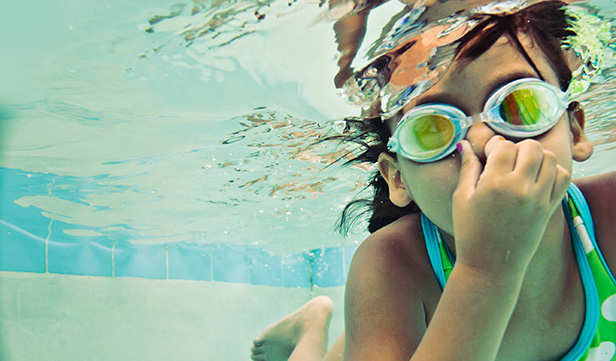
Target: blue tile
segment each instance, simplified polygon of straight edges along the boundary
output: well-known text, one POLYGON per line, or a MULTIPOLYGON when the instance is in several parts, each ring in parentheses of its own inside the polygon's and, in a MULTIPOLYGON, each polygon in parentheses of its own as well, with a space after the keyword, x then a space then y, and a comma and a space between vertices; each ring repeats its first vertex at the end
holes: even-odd
POLYGON ((215 281, 237 283, 250 283, 250 272, 247 257, 247 251, 245 246, 236 245, 224 243, 220 243, 213 247, 212 250, 213 271, 212 278, 215 281))
POLYGON ((44 273, 46 268, 45 252, 46 244, 45 239, 36 236, 20 228, 0 219, 0 271, 30 272, 44 273))
POLYGON ((311 252, 314 258, 313 262, 312 277, 314 285, 320 287, 330 287, 344 285, 343 253, 341 248, 322 248, 320 249, 312 250, 311 252))
POLYGON ((282 285, 285 287, 308 288, 311 286, 310 274, 311 274, 310 254, 306 253, 300 253, 298 254, 289 254, 282 257, 282 285))
POLYGON ((115 246, 114 253, 114 272, 116 277, 134 277, 160 279, 165 279, 167 274, 166 265, 166 245, 162 244, 150 245, 133 244, 126 242, 120 242, 115 246))
POLYGON ((181 243, 168 243, 168 256, 169 278, 174 279, 208 281, 212 280, 212 258, 210 245, 200 245, 181 243))
MULTIPOLYGON (((64 242, 50 241, 48 251, 48 269, 50 273, 99 276, 112 276, 112 253, 113 241, 103 237, 81 237, 77 243, 74 239, 69 242, 64 242)), ((77 237, 64 235, 63 241, 77 237)))
POLYGON ((250 278, 251 284, 257 285, 282 286, 282 260, 280 256, 271 253, 261 248, 254 247, 250 249, 248 256, 250 267, 250 278))

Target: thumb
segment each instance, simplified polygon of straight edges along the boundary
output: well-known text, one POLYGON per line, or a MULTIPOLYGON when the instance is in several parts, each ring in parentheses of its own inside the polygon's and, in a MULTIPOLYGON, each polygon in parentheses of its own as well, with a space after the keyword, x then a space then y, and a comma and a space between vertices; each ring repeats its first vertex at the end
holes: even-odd
POLYGON ((457 144, 457 148, 461 155, 461 166, 457 190, 458 191, 463 193, 469 195, 474 191, 482 171, 483 166, 474 152, 470 144, 467 140, 462 140, 457 144))

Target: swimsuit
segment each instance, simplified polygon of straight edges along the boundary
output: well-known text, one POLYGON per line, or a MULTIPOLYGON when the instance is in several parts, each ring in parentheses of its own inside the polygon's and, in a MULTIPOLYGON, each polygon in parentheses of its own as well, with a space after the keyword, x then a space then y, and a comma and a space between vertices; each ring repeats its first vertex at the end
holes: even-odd
MULTIPOLYGON (((616 360, 616 282, 601 253, 596 242, 593 223, 587 203, 582 194, 576 186, 571 184, 563 203, 563 208, 571 233, 571 237, 582 280, 585 296, 586 309, 584 325, 576 343, 562 359, 564 361, 582 360, 587 361, 603 361, 616 360)), ((442 288, 444 287, 455 262, 455 258, 443 240, 436 226, 426 217, 422 213, 421 217, 427 251, 435 274, 442 288)))

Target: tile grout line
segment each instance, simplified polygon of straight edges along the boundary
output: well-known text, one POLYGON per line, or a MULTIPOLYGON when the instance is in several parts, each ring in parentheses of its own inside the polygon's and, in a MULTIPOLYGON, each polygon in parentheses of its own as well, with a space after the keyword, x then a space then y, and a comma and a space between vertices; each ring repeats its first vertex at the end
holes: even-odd
POLYGON ((311 298, 314 297, 314 261, 315 257, 313 251, 315 250, 311 250, 308 252, 309 256, 309 289, 311 296, 311 298))
MULTIPOLYGON (((45 273, 49 273, 49 257, 48 259, 49 251, 49 241, 52 233, 51 228, 53 223, 53 219, 51 217, 50 220, 48 227, 48 234, 45 240, 45 273)), ((51 183, 47 189, 47 195, 51 197, 52 195, 51 186, 55 186, 56 180, 57 179, 53 179, 51 183)))
MULTIPOLYGON (((343 285, 345 283, 347 272, 345 270, 349 263, 346 257, 347 252, 353 253, 352 248, 338 247, 327 247, 325 248, 307 250, 303 252, 308 268, 308 284, 302 287, 308 288, 310 293, 313 295, 317 288, 323 287, 320 280, 319 265, 316 264, 317 258, 321 259, 324 249, 339 249, 340 253, 342 267, 341 274, 343 285)), ((50 273, 50 265, 49 254, 50 250, 53 225, 53 220, 50 220, 48 227, 48 234, 46 239, 35 236, 26 231, 19 229, 20 232, 25 234, 31 238, 37 238, 41 241, 45 241, 45 273, 50 273)), ((291 283, 295 278, 290 274, 285 274, 285 264, 283 260, 277 264, 280 274, 280 281, 268 284, 274 286, 278 285, 284 288, 287 277, 291 283)), ((165 279, 170 281, 170 256, 169 243, 165 243, 165 279)), ((212 248, 208 247, 210 263, 210 281, 215 281, 215 268, 214 261, 216 257, 212 248)), ((251 263, 247 253, 244 253, 244 264, 248 266, 249 270, 247 277, 247 282, 240 283, 252 284, 256 279, 254 274, 250 273, 251 263)), ((116 277, 115 268, 115 253, 118 243, 113 241, 111 249, 111 277, 116 277)), ((8 226, 14 229, 18 229, 7 222, 0 220, 0 223, 8 226)), ((330 285, 326 282, 328 288, 335 285, 330 285)), ((134 276, 141 278, 149 278, 145 277, 134 276)), ((76 273, 69 273, 77 275, 76 273)))
POLYGON ((111 268, 112 273, 111 277, 115 277, 115 252, 116 242, 115 240, 112 246, 111 259, 111 268))
POLYGON ((53 223, 53 219, 50 219, 50 221, 48 227, 48 234, 45 240, 45 273, 49 273, 49 240, 51 236, 52 232, 51 228, 53 223))
POLYGON ((246 251, 244 254, 244 263, 247 267, 248 277, 248 284, 251 284, 252 286, 252 274, 251 270, 253 269, 251 260, 249 260, 248 254, 246 251))
POLYGON ((166 280, 169 280, 169 256, 168 247, 168 243, 165 244, 165 248, 166 266, 166 280))
POLYGON ((284 262, 281 256, 280 269, 280 284, 278 284, 282 287, 284 287, 284 283, 285 279, 284 274, 284 265, 283 267, 284 262))
POLYGON ((211 281, 214 281, 214 261, 213 252, 212 248, 209 248, 210 262, 210 275, 211 281))
MULTIPOLYGON (((0 224, 1 224, 21 234, 25 235, 30 238, 45 244, 45 273, 47 273, 48 266, 46 265, 48 264, 47 257, 47 247, 48 239, 44 239, 41 237, 35 235, 19 227, 12 224, 1 219, 0 220, 0 224)), ((50 229, 51 225, 51 223, 49 227, 48 225, 48 230, 50 229)), ((48 234, 47 238, 49 238, 49 231, 48 234)), ((10 270, 2 270, 5 271, 9 271, 10 273, 10 270)), ((13 271, 16 272, 22 272, 20 271, 13 271)))

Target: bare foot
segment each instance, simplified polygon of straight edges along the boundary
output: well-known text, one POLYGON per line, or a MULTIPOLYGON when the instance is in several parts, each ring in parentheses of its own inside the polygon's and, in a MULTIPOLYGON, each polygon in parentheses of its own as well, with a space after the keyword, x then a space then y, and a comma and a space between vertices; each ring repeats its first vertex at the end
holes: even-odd
POLYGON ((333 302, 328 296, 318 296, 308 302, 300 308, 279 321, 267 327, 253 343, 251 350, 251 359, 255 361, 288 361, 293 351, 297 353, 301 342, 302 348, 302 359, 311 359, 320 360, 324 355, 327 349, 327 335, 333 309, 333 302))

